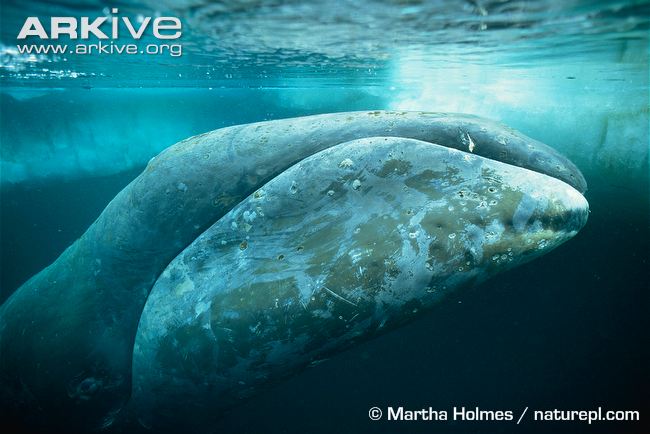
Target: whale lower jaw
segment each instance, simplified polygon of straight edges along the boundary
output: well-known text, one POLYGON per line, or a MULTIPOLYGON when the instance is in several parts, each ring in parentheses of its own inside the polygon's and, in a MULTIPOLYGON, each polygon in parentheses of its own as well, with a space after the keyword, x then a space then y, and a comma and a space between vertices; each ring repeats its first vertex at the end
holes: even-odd
POLYGON ((562 181, 535 172, 422 141, 391 137, 374 137, 343 143, 308 157, 268 182, 205 231, 167 267, 153 287, 141 318, 134 350, 132 409, 148 427, 196 428, 214 423, 215 409, 230 407, 273 382, 350 345, 402 324, 426 311, 445 294, 460 287, 473 285, 544 254, 575 235, 586 222, 589 207, 580 193, 562 181))

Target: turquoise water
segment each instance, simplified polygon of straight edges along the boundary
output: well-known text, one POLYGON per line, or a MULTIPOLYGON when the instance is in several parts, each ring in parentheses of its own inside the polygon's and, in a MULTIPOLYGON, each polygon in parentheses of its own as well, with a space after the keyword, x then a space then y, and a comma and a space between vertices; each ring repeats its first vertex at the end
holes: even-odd
MULTIPOLYGON (((164 0, 133 2, 4 2, 0 7, 0 179, 1 301, 54 260, 86 230, 112 198, 143 170, 148 161, 162 150, 187 137, 230 125, 322 113, 361 110, 415 110, 468 113, 499 121, 557 149, 576 164, 588 180, 589 222, 577 237, 550 254, 473 289, 453 294, 422 319, 319 364, 231 410, 211 432, 395 432, 396 428, 409 432, 641 432, 649 414, 650 279, 648 274, 650 197, 649 140, 650 85, 649 80, 650 2, 642 1, 465 1, 312 1, 247 1, 217 2, 164 0), (16 37, 26 16, 108 16, 111 8, 119 8, 119 16, 177 16, 183 22, 182 55, 28 55, 18 53, 16 37), (398 404, 415 408, 460 406, 520 410, 524 407, 574 409, 612 408, 641 411, 642 423, 525 423, 525 430, 506 423, 395 424, 368 421, 368 407, 398 404)), ((147 35, 138 46, 156 42, 147 35)))

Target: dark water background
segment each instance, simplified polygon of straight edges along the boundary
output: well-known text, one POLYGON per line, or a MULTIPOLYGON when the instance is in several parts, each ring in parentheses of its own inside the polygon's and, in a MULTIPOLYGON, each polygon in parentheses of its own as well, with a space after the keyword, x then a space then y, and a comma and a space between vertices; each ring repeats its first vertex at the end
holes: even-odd
POLYGON ((133 60, 107 59, 40 59, 34 63, 14 54, 16 26, 30 13, 46 16, 63 11, 78 15, 103 9, 104 2, 21 2, 3 1, 0 52, 0 133, 2 164, 0 191, 0 301, 52 261, 90 225, 109 201, 143 169, 148 159, 182 138, 228 125, 309 114, 351 110, 402 109, 469 112, 499 120, 559 149, 579 166, 589 183, 590 220, 577 236, 553 252, 474 289, 452 294, 431 312, 411 324, 338 355, 257 396, 224 416, 216 433, 564 432, 641 433, 650 428, 650 170, 648 166, 648 45, 649 2, 390 2, 342 2, 339 10, 318 1, 299 7, 302 2, 256 2, 248 9, 237 2, 223 2, 217 14, 209 2, 112 2, 127 12, 157 10, 186 17, 193 23, 180 64, 168 59, 133 60), (370 406, 447 409, 454 406, 519 412, 531 407, 520 427, 511 422, 371 422, 366 415, 370 406), (640 410, 642 422, 546 422, 532 422, 531 409, 591 410, 600 406, 605 410, 640 410), (247 31, 230 38, 239 23, 247 23, 247 31))

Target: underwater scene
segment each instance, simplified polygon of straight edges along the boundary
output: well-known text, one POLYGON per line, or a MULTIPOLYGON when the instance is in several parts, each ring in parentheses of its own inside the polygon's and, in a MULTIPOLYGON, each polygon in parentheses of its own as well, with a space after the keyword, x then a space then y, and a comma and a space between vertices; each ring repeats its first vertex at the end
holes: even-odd
POLYGON ((31 1, 1 0, 0 11, 0 428, 5 433, 619 433, 649 433, 650 401, 650 1, 540 0, 229 0, 81 0, 31 1))

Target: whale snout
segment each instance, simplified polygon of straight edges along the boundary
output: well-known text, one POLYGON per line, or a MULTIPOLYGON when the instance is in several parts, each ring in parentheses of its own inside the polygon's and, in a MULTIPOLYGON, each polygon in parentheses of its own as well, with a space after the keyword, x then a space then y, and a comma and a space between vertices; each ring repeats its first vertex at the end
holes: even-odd
POLYGON ((520 193, 518 204, 510 209, 514 211, 504 236, 514 257, 512 263, 508 264, 508 268, 530 261, 547 253, 575 236, 585 225, 588 219, 589 211, 589 205, 585 197, 574 188, 560 180, 544 175, 535 174, 529 181, 519 172, 520 183, 515 190, 520 193))
POLYGON ((558 189, 555 193, 556 209, 549 217, 548 227, 553 230, 564 232, 573 236, 584 227, 587 221, 589 212, 589 205, 585 197, 572 187, 567 186, 565 190, 558 189))
POLYGON ((534 202, 536 208, 527 224, 528 229, 534 233, 540 231, 554 233, 556 237, 562 241, 572 237, 586 225, 589 212, 589 205, 585 197, 574 188, 560 181, 549 178, 548 183, 545 187, 541 198, 539 192, 533 192, 530 196, 534 202))

